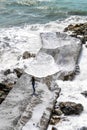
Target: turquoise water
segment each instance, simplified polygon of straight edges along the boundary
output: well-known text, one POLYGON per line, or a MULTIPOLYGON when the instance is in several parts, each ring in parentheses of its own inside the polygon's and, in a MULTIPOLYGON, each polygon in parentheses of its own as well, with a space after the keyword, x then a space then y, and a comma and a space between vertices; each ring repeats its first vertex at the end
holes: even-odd
POLYGON ((72 15, 87 16, 87 0, 0 0, 0 27, 18 26, 19 26, 27 24, 44 23, 46 23, 50 21, 54 21, 59 19, 60 20, 64 19, 72 15))

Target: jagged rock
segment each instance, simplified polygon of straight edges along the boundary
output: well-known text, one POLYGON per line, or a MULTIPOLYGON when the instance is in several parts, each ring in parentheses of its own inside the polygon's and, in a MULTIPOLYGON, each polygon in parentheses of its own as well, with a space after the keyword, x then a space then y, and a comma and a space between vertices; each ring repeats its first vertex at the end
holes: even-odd
POLYGON ((59 124, 59 122, 61 119, 61 117, 53 115, 50 120, 50 124, 52 125, 56 125, 58 122, 59 124))
POLYGON ((27 59, 31 57, 31 54, 27 51, 26 50, 23 54, 23 59, 27 59))
POLYGON ((16 72, 18 78, 20 78, 22 75, 24 71, 22 70, 24 69, 16 68, 15 67, 14 72, 16 72))
POLYGON ((16 83, 15 83, 7 82, 9 83, 5 83, 7 89, 8 88, 10 91, 16 83))
POLYGON ((85 91, 80 94, 84 95, 86 98, 87 96, 87 91, 85 91))
POLYGON ((5 92, 0 90, 0 97, 4 94, 4 93, 5 92))
POLYGON ((26 59, 37 56, 34 54, 29 53, 31 52, 26 51, 23 53, 23 57, 21 58, 26 59))
POLYGON ((8 69, 4 71, 4 75, 7 75, 11 73, 11 71, 12 70, 8 69))
POLYGON ((67 31, 72 31, 73 33, 74 34, 70 34, 81 39, 83 44, 85 43, 86 40, 87 42, 87 23, 84 23, 82 24, 70 25, 64 29, 65 33, 67 31), (84 37, 79 37, 79 35, 82 35, 84 37))
POLYGON ((70 74, 64 76, 63 80, 65 81, 72 80, 73 80, 73 79, 75 75, 75 73, 71 73, 73 74, 68 75, 70 74))
POLYGON ((8 94, 12 87, 12 84, 8 84, 4 82, 5 83, 0 83, 0 104, 3 102, 8 94))
POLYGON ((64 113, 58 108, 57 108, 53 110, 53 114, 60 116, 64 113))
POLYGON ((0 104, 5 100, 6 96, 7 95, 2 95, 4 96, 0 97, 0 104))
POLYGON ((0 104, 3 102, 10 91, 13 87, 13 85, 14 85, 16 80, 15 79, 13 75, 12 74, 12 73, 9 68, 8 70, 4 71, 5 79, 3 79, 3 80, 0 84, 0 104), (14 78, 12 79, 12 76, 14 78), (13 80, 14 80, 15 81, 11 81, 13 80), (10 78, 11 75, 11 79, 10 78), (9 77, 9 75, 10 75, 10 76, 9 77))
POLYGON ((62 112, 66 115, 79 114, 83 111, 83 107, 82 104, 77 104, 73 102, 61 102, 60 101, 59 106, 62 112))
POLYGON ((6 85, 2 83, 0 83, 0 90, 4 90, 2 89, 6 88, 6 85))

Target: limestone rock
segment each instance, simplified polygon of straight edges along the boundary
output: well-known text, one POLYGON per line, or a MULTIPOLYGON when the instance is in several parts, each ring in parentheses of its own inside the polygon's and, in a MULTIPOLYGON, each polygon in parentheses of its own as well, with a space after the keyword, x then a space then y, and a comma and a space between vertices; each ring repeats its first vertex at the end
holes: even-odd
POLYGON ((59 106, 61 110, 65 115, 69 115, 76 114, 76 115, 81 113, 83 111, 83 107, 82 104, 77 104, 73 102, 61 102, 60 101, 59 106))

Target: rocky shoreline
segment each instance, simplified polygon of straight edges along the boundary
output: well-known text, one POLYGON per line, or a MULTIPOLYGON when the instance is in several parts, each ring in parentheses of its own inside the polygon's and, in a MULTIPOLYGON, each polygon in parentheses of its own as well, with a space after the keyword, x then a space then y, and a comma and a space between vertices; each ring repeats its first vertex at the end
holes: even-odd
MULTIPOLYGON (((55 74, 52 74, 52 76, 46 76, 43 81, 43 83, 45 83, 49 89, 50 90, 54 89, 53 88, 54 82, 55 80, 59 80, 68 81, 68 80, 73 82, 74 77, 81 72, 80 71, 80 70, 77 63, 78 63, 78 59, 81 49, 81 45, 80 47, 74 44, 75 41, 70 37, 73 41, 73 45, 71 46, 71 45, 67 47, 66 44, 62 46, 65 46, 63 47, 59 47, 55 49, 51 48, 47 48, 47 43, 45 43, 47 39, 48 42, 50 42, 51 35, 52 37, 51 42, 53 42, 56 44, 57 41, 56 36, 58 36, 62 39, 67 41, 66 34, 57 33, 55 34, 50 33, 46 34, 42 33, 41 36, 42 41, 43 39, 43 48, 38 52, 40 53, 44 52, 48 55, 51 55, 59 66, 59 68, 62 64, 62 68, 66 67, 62 72, 59 72, 55 74), (70 50, 70 52, 66 53, 68 49, 68 51, 70 50), (64 61, 62 57, 66 58, 64 59, 64 61), (71 66, 72 63, 74 67, 71 66), (69 49, 72 47, 72 50, 69 49), (71 63, 70 60, 70 59, 72 59, 71 63), (74 60, 73 62, 73 58, 74 56, 74 60), (66 69, 67 67, 68 69, 67 71, 66 69), (64 50, 65 48, 65 52, 64 50), (70 66, 68 67, 66 66, 70 66)), ((84 107, 82 104, 68 101, 58 103, 58 100, 57 102, 54 107, 54 104, 51 109, 53 108, 51 115, 50 123, 52 126, 52 130, 57 130, 57 128, 55 125, 59 123, 62 120, 66 120, 64 116, 63 118, 62 115, 71 115, 76 114, 74 115, 79 115, 84 111, 84 107)), ((3 102, 6 97, 10 91, 11 90, 13 89, 16 83, 19 79, 20 78, 21 80, 21 76, 24 74, 24 70, 20 68, 15 68, 14 70, 10 70, 10 68, 1 73, 3 81, 0 83, 0 103, 3 104, 3 102)), ((64 29, 64 32, 70 31, 73 33, 69 35, 76 38, 79 38, 81 41, 83 45, 84 43, 86 48, 87 47, 86 43, 87 39, 87 23, 82 24, 70 25, 64 29)), ((23 55, 23 59, 29 58, 31 57, 35 58, 36 55, 35 54, 31 54, 28 52, 24 52, 23 55)), ((80 130, 84 130, 87 128, 85 125, 83 129, 82 127, 80 130)), ((81 93, 86 96, 86 91, 84 92, 81 93)), ((39 129, 43 130, 48 129, 44 126, 46 128, 39 129)), ((19 125, 22 118, 22 115, 21 118, 18 125, 19 125)), ((18 127, 17 125, 17 130, 19 130, 18 127)), ((61 42, 61 44, 65 44, 63 43, 61 42)), ((39 81, 42 82, 42 80, 39 81)), ((46 124, 47 126, 49 125, 47 124, 46 124)), ((49 58, 51 57, 46 57, 49 58)), ((58 94, 59 95, 60 91, 58 94)), ((39 60, 38 58, 37 60, 39 60)), ((39 79, 38 77, 37 79, 39 79)))

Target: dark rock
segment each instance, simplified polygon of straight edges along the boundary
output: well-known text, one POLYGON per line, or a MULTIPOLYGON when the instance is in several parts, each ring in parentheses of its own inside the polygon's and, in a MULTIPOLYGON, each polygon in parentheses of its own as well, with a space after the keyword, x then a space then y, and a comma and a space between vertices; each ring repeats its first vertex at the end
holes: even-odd
POLYGON ((80 38, 80 40, 81 40, 83 44, 87 42, 84 41, 87 41, 87 23, 82 24, 70 25, 64 29, 64 32, 68 31, 72 31, 74 33, 72 34, 70 35, 76 37, 80 38), (78 35, 84 36, 82 38, 77 36, 80 36, 78 35))
POLYGON ((87 130, 87 127, 83 126, 85 127, 83 127, 77 130, 87 130))
POLYGON ((4 93, 4 91, 0 91, 0 98, 4 93))
POLYGON ((2 103, 4 99, 0 98, 0 105, 2 103))
POLYGON ((31 52, 25 51, 23 54, 23 59, 27 59, 33 57, 37 56, 34 54, 29 53, 31 52))
POLYGON ((65 75, 63 80, 66 81, 71 80, 69 81, 73 80, 73 79, 75 75, 75 73, 73 73, 69 75, 65 75))
POLYGON ((16 72, 18 78, 20 78, 21 77, 23 73, 23 69, 17 68, 16 69, 15 67, 14 72, 16 72))
POLYGON ((6 69, 8 70, 4 71, 4 75, 7 75, 11 73, 10 69, 6 69))
POLYGON ((4 37, 4 40, 9 41, 10 41, 10 38, 6 37, 4 37))
POLYGON ((80 94, 84 95, 86 98, 87 96, 87 91, 85 91, 80 94))
POLYGON ((11 89, 14 84, 9 82, 10 83, 4 82, 2 83, 0 83, 0 90, 1 90, 5 91, 6 89, 6 91, 11 89))
POLYGON ((3 94, 0 98, 0 104, 4 101, 7 95, 5 94, 3 94))
POLYGON ((4 101, 10 90, 12 89, 13 85, 14 84, 7 83, 3 82, 5 83, 0 83, 0 104, 4 101))
POLYGON ((63 114, 61 110, 58 108, 57 108, 53 110, 53 114, 60 116, 63 114))
POLYGON ((6 88, 6 85, 2 83, 0 83, 0 90, 2 90, 6 88))
POLYGON ((66 115, 79 114, 83 111, 83 107, 82 104, 77 104, 73 102, 63 102, 59 103, 60 110, 66 115))
POLYGON ((10 83, 5 83, 7 89, 8 88, 10 90, 14 87, 12 86, 16 83, 12 83, 8 82, 10 83))
POLYGON ((87 44, 85 46, 87 49, 87 44))
POLYGON ((75 68, 74 74, 77 75, 81 74, 80 73, 80 69, 79 65, 76 65, 75 68))
POLYGON ((53 127, 52 126, 52 130, 57 130, 57 128, 53 127))
POLYGON ((53 115, 50 121, 51 126, 52 125, 56 125, 58 122, 59 124, 59 122, 61 119, 61 117, 54 115, 53 115))
POLYGON ((23 59, 27 59, 31 57, 31 54, 27 51, 26 50, 23 54, 23 59))

